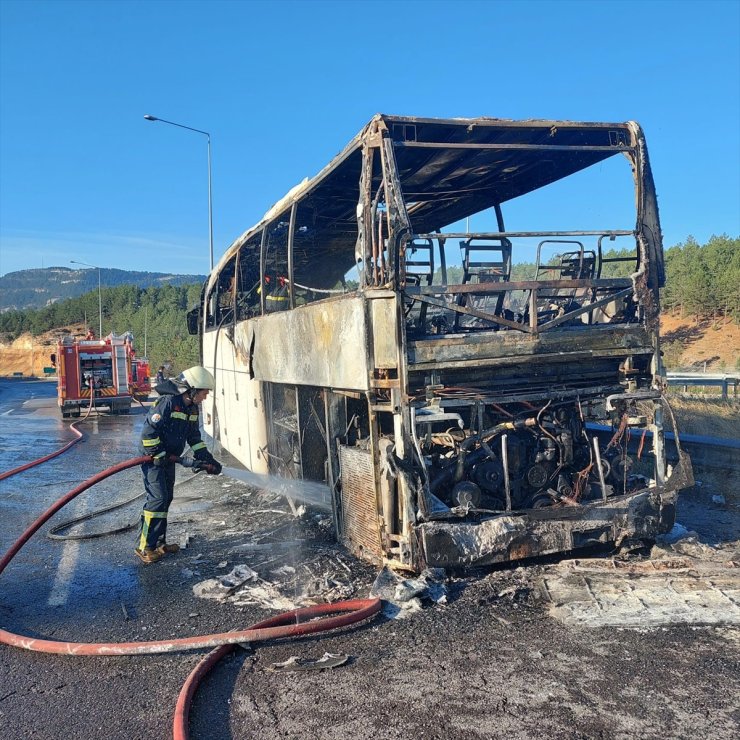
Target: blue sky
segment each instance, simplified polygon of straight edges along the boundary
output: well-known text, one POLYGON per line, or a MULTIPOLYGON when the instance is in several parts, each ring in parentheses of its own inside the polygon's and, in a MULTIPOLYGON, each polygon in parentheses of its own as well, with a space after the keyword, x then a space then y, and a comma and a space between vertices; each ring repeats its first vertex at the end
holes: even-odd
MULTIPOLYGON (((146 113, 211 132, 215 259, 293 185, 321 169, 376 112, 416 116, 534 118, 640 122, 645 130, 658 192, 666 247, 694 235, 701 243, 714 234, 740 235, 740 5, 739 1, 465 2, 363 2, 209 2, 162 0, 157 2, 0 0, 0 273, 68 263, 72 259, 112 268, 199 273, 208 272, 207 148, 204 136, 143 119, 146 113)), ((566 189, 538 207, 536 228, 582 228, 578 210, 566 189)), ((508 228, 533 228, 534 221, 514 208, 508 228)))

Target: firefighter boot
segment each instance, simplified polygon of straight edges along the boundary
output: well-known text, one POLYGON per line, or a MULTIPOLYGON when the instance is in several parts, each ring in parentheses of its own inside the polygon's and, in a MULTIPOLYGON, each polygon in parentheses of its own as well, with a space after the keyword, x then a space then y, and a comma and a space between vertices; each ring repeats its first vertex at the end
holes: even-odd
POLYGON ((159 549, 154 549, 148 548, 140 549, 136 548, 134 552, 145 564, 153 563, 159 561, 163 557, 164 553, 160 552, 159 549))

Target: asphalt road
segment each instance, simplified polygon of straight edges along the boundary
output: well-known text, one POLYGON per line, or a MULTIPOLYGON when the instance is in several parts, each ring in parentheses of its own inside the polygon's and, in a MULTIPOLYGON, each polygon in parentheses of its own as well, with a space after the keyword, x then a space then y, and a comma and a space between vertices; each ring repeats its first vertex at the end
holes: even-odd
MULTIPOLYGON (((448 605, 430 605, 403 621, 381 617, 335 634, 239 649, 217 667, 197 694, 191 714, 191 736, 198 739, 257 738, 735 738, 740 736, 740 656, 737 627, 670 625, 655 630, 571 627, 552 618, 536 584, 548 563, 475 572, 450 579, 448 605), (325 651, 350 655, 347 665, 324 671, 287 673, 271 671, 273 664, 293 656, 319 658, 325 651)), ((285 505, 224 476, 206 478, 183 472, 176 491, 170 537, 190 542, 186 551, 146 567, 133 556, 135 532, 59 543, 44 537, 50 523, 25 546, 0 578, 0 626, 15 632, 54 639, 107 642, 173 638, 243 628, 274 613, 253 597, 222 602, 197 598, 192 587, 241 563, 257 569, 265 583, 289 572, 293 597, 333 588, 336 596, 365 597, 376 572, 333 544, 323 514, 291 518, 285 505)), ((170 736, 175 701, 183 681, 202 656, 202 652, 140 657, 83 658, 45 655, 0 647, 0 735, 4 738, 147 739, 170 736)), ((81 479, 134 455, 144 411, 135 408, 130 416, 98 418, 81 425, 86 439, 46 465, 0 482, 0 551, 4 552, 30 522, 81 479)), ((47 453, 71 438, 54 405, 54 384, 0 380, 0 471, 47 453)), ((682 502, 678 518, 704 541, 732 548, 738 532, 738 508, 712 509, 711 500, 698 494, 682 502)), ((57 514, 51 524, 135 495, 142 487, 136 468, 104 482, 57 514)), ((140 501, 124 510, 80 526, 96 533, 137 519, 140 501)))

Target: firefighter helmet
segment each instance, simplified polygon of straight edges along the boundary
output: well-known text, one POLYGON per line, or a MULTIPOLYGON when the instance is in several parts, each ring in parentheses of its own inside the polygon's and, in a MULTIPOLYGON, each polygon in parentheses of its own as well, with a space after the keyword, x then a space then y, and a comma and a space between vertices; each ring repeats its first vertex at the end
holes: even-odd
POLYGON ((213 390, 215 386, 215 379, 211 372, 200 366, 196 366, 183 371, 177 380, 178 385, 184 385, 189 389, 200 390, 202 389, 213 390))

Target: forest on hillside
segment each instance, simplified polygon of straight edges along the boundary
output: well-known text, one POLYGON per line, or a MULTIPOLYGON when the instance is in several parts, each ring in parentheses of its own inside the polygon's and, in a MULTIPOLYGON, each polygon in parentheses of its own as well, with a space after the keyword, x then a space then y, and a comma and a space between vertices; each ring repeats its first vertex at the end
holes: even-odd
MULTIPOLYGON (((135 346, 140 355, 146 352, 154 367, 167 362, 179 369, 198 363, 199 353, 197 338, 187 334, 185 314, 199 301, 201 284, 140 288, 134 285, 122 285, 101 290, 104 334, 132 332, 135 338, 135 346)), ((665 251, 666 285, 662 293, 663 309, 680 311, 682 316, 711 317, 727 317, 740 325, 740 237, 712 236, 703 246, 691 237, 665 251)), ((42 309, 0 312, 0 332, 8 341, 25 332, 37 334, 84 321, 97 332, 98 325, 98 291, 94 290, 76 298, 60 301, 42 309)), ((630 262, 606 262, 601 277, 628 276, 630 262)), ((521 263, 512 267, 512 280, 534 279, 535 264, 521 263)), ((449 266, 448 283, 452 284, 461 280, 462 270, 459 266, 449 266)), ((608 258, 629 256, 633 253, 623 250, 611 250, 603 255, 608 258)))
MULTIPOLYGON (((170 361, 174 369, 182 370, 199 362, 199 350, 197 337, 188 335, 185 316, 188 310, 198 303, 202 286, 198 283, 180 286, 168 285, 157 287, 140 288, 134 285, 122 285, 111 288, 105 287, 101 290, 103 335, 131 332, 134 336, 134 347, 140 356, 147 355, 153 368, 170 361)), ((84 321, 97 335, 99 326, 99 292, 95 290, 77 297, 58 302, 41 309, 3 312, 0 316, 0 332, 8 342, 27 331, 35 335, 52 330, 61 329, 84 321)))
POLYGON ((13 310, 26 310, 40 308, 55 302, 80 296, 88 291, 97 290, 100 281, 103 286, 110 287, 132 284, 144 288, 172 285, 179 286, 203 281, 205 276, 136 271, 108 268, 72 269, 62 266, 37 269, 30 269, 7 273, 0 277, 0 311, 13 310))
POLYGON ((740 324, 740 238, 733 238, 723 235, 711 237, 705 245, 701 245, 690 236, 684 243, 668 248, 665 253, 666 269, 666 285, 662 294, 662 304, 664 309, 680 311, 682 316, 718 317, 725 316, 740 324))

